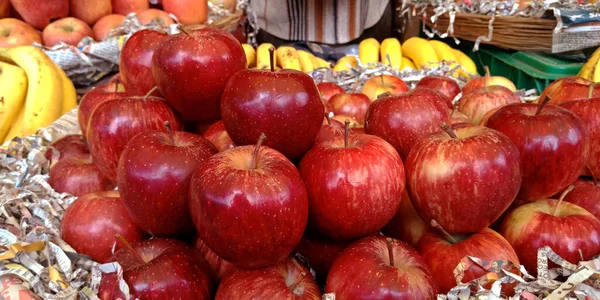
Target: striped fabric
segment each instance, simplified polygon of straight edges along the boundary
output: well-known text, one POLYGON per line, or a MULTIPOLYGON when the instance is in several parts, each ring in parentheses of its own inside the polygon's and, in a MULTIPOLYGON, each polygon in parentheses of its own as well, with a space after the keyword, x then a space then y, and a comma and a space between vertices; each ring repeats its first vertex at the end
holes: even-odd
POLYGON ((258 26, 270 34, 284 40, 302 40, 330 44, 341 44, 346 43, 359 37, 365 29, 374 25, 379 21, 385 10, 390 0, 251 0, 251 9, 256 14, 258 26))

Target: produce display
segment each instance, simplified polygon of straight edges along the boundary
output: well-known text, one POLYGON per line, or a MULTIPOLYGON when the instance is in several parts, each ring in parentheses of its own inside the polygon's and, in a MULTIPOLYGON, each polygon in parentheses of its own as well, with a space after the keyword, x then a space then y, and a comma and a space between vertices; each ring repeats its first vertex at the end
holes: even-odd
MULTIPOLYGON (((397 38, 365 39, 358 46, 358 53, 330 62, 315 53, 290 46, 241 44, 231 33, 216 28, 180 29, 176 35, 150 30, 136 31, 123 46, 118 74, 109 81, 88 90, 78 101, 73 81, 40 49, 30 45, 0 48, 0 166, 0 199, 4 204, 0 218, 0 244, 3 248, 0 278, 36 298, 73 299, 479 299, 534 299, 541 297, 593 299, 600 294, 600 187, 595 176, 600 176, 600 86, 594 85, 594 66, 577 77, 567 77, 550 84, 536 101, 530 101, 505 76, 479 75, 473 60, 444 42, 413 37, 402 43, 397 38), (422 75, 434 68, 444 69, 434 75, 422 75), (78 129, 59 133, 71 123, 78 129)), ((147 1, 105 0, 50 7, 43 15, 29 15, 23 19, 44 31, 43 41, 65 42, 55 33, 62 22, 99 32, 88 24, 118 24, 120 14, 149 8, 147 1)), ((204 23, 207 3, 182 10, 176 1, 162 0, 162 7, 184 24, 204 23)), ((164 11, 152 9, 138 17, 166 21, 164 11)), ((30 2, 18 0, 15 10, 27 8, 30 2)))

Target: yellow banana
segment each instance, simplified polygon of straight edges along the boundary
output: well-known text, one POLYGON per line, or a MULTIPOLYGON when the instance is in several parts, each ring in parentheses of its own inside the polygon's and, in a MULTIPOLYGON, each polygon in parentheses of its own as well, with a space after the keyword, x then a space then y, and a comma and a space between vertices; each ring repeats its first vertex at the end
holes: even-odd
POLYGON ((24 71, 17 66, 0 61, 0 137, 0 141, 4 140, 23 105, 27 94, 27 77, 24 71))
POLYGON ((256 51, 252 45, 244 43, 246 44, 242 44, 242 47, 244 51, 246 58, 246 67, 255 67, 256 65, 256 51))
POLYGON ((596 67, 597 64, 600 59, 600 48, 598 48, 592 55, 584 65, 578 74, 578 76, 586 79, 593 80, 595 75, 596 77, 596 73, 600 73, 600 72, 596 72, 596 67))
POLYGON ((298 50, 297 53, 301 66, 303 72, 312 72, 315 68, 312 62, 312 61, 311 57, 315 56, 311 53, 302 50, 298 50))
POLYGON ((356 57, 356 56, 347 55, 339 59, 333 69, 333 70, 338 72, 345 71, 351 71, 352 69, 357 67, 358 61, 356 57))
POLYGON ((312 63, 315 68, 325 68, 330 69, 331 67, 330 63, 327 61, 319 57, 313 55, 311 58, 312 63))
POLYGON ((62 82, 63 86, 63 97, 61 115, 63 115, 71 111, 75 107, 77 106, 77 92, 73 83, 67 75, 61 68, 57 66, 57 69, 61 77, 62 82))
MULTIPOLYGON (((453 49, 454 52, 457 58, 458 62, 466 71, 472 75, 477 75, 477 69, 476 65, 470 57, 461 51, 457 49, 453 49)), ((461 75, 466 77, 470 77, 470 75, 466 73, 462 70, 459 71, 461 75)))
POLYGON ((416 67, 414 63, 411 59, 408 58, 403 56, 401 59, 402 64, 401 65, 401 70, 403 70, 407 68, 410 69, 416 69, 416 67))
POLYGON ((395 38, 387 38, 382 41, 380 49, 381 58, 381 62, 386 65, 391 65, 393 69, 398 69, 401 67, 402 53, 401 45, 399 41, 395 38))
POLYGON ((452 48, 447 44, 443 42, 435 40, 431 40, 430 43, 434 49, 438 58, 442 61, 453 62, 449 66, 453 68, 457 68, 457 71, 450 75, 455 76, 455 77, 460 74, 460 70, 458 67, 459 63, 453 48, 452 48))
POLYGON ((359 58, 362 64, 366 65, 369 63, 376 63, 380 61, 379 59, 380 45, 376 39, 372 38, 369 38, 364 40, 359 43, 359 58))
POLYGON ((402 45, 402 54, 412 60, 417 68, 420 69, 425 66, 431 63, 436 63, 440 61, 435 51, 431 45, 428 41, 422 38, 416 37, 412 37, 405 41, 402 45))
MULTIPOLYGON (((270 57, 269 48, 274 47, 272 44, 268 43, 264 43, 260 45, 259 45, 256 50, 256 68, 259 69, 269 69, 271 68, 270 61, 270 57)), ((274 63, 275 65, 274 68, 277 64, 277 58, 275 54, 274 57, 274 63)))
POLYGON ((27 76, 28 82, 28 88, 23 119, 23 135, 29 135, 35 133, 38 129, 48 126, 57 119, 61 115, 63 98, 63 83, 58 68, 48 56, 40 49, 33 46, 19 46, 7 49, 0 49, 0 60, 7 61, 16 64, 24 70, 27 76))
POLYGON ((280 66, 284 69, 291 69, 299 71, 302 71, 302 69, 298 56, 296 49, 292 47, 288 46, 280 46, 276 51, 277 60, 280 66))
POLYGON ((3 144, 7 142, 17 136, 21 137, 25 136, 23 129, 24 129, 24 124, 25 106, 23 105, 19 111, 16 118, 13 122, 8 133, 5 137, 3 143, 3 144))

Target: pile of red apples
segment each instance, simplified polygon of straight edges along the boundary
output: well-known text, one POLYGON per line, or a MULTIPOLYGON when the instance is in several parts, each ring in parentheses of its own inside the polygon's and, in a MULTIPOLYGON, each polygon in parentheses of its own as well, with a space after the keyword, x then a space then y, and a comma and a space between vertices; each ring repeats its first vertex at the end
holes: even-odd
MULTIPOLYGON (((101 263, 117 261, 123 268, 123 277, 133 297, 141 299, 319 299, 322 293, 335 293, 337 299, 432 299, 457 285, 453 271, 466 255, 489 261, 509 261, 500 267, 517 274, 519 264, 535 275, 538 249, 546 245, 573 264, 600 254, 600 189, 593 176, 600 173, 600 89, 584 79, 565 78, 550 85, 537 103, 521 103, 508 79, 489 75, 472 79, 462 90, 451 78, 426 77, 412 91, 395 76, 376 76, 366 84, 366 93, 347 93, 330 82, 316 85, 311 77, 295 70, 248 70, 243 49, 232 35, 212 28, 168 36, 152 31, 139 31, 123 47, 120 74, 115 80, 84 95, 78 111, 83 135, 68 136, 52 144, 60 153, 60 160, 51 168, 49 183, 58 191, 80 196, 67 210, 62 223, 62 238, 79 252, 101 263), (460 96, 456 107, 451 100, 460 96)), ((104 274, 99 294, 101 300, 122 297, 115 274, 104 274)), ((473 265, 464 273, 463 283, 501 269, 486 269, 473 265)), ((502 292, 507 295, 514 293, 514 285, 503 285, 502 292)))

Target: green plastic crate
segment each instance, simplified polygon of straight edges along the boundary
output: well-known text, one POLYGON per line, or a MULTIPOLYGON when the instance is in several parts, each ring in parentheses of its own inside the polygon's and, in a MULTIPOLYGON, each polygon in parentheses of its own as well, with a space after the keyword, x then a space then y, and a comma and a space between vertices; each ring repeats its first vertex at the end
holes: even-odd
POLYGON ((470 51, 469 55, 477 65, 479 74, 485 74, 483 66, 489 66, 491 75, 503 76, 508 78, 515 84, 518 89, 529 89, 536 88, 539 94, 553 81, 560 78, 570 76, 576 76, 583 65, 583 62, 574 61, 558 58, 550 54, 540 52, 526 51, 512 51, 504 50, 492 47, 482 47, 476 52, 470 51))

